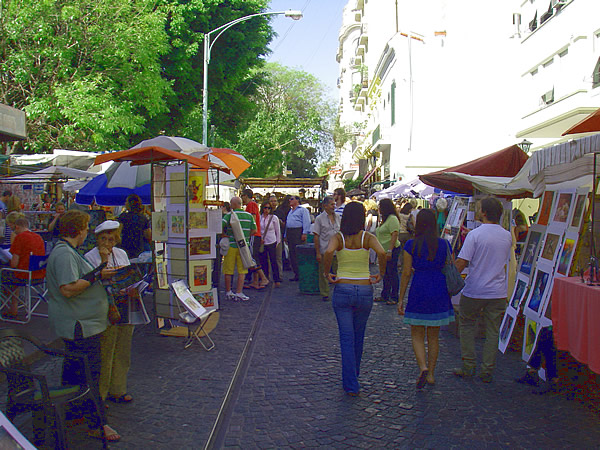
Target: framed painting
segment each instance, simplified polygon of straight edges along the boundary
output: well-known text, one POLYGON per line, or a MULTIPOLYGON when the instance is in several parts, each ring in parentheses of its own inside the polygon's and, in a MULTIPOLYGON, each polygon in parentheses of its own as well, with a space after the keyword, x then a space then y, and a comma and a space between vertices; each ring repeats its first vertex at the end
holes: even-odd
POLYGON ((208 230, 208 211, 204 210, 205 211, 189 211, 189 222, 190 230, 208 230))
POLYGON ((190 209, 199 208, 204 208, 205 193, 206 183, 206 172, 196 170, 192 170, 189 174, 188 188, 189 192, 189 203, 190 209))
POLYGON ((212 274, 212 260, 194 260, 189 262, 189 284, 191 292, 206 292, 212 289, 212 282, 211 278, 212 274))
POLYGON ((218 291, 216 287, 206 292, 203 292, 194 294, 194 296, 199 303, 208 311, 215 310, 219 310, 219 306, 218 291))
POLYGON ((573 203, 573 199, 575 194, 572 192, 559 192, 557 198, 553 216, 552 221, 566 225, 568 220, 570 217, 570 210, 573 203))
POLYGON ((537 224, 546 226, 549 222, 551 214, 555 196, 556 191, 545 191, 541 202, 537 220, 537 224))
POLYGON ((498 349, 504 354, 510 341, 510 338, 514 329, 516 322, 516 317, 517 313, 508 309, 505 313, 503 320, 500 327, 499 338, 499 344, 498 349))
POLYGON ((204 236, 200 236, 190 237, 188 241, 189 243, 189 253, 190 259, 212 259, 216 257, 216 245, 215 241, 216 235, 214 234, 209 234, 204 236))
POLYGON ((558 257, 559 249, 562 239, 562 233, 556 232, 549 229, 546 234, 540 255, 540 259, 544 260, 553 265, 557 257, 558 257))
POLYGON ((517 313, 521 304, 526 297, 527 297, 529 281, 528 278, 522 276, 518 276, 516 281, 516 285, 512 296, 509 303, 509 307, 517 313))
POLYGON ((155 241, 162 242, 167 241, 169 236, 168 232, 167 221, 167 211, 160 211, 158 212, 152 212, 152 240, 155 241))
POLYGON ((578 188, 574 204, 573 213, 568 225, 570 230, 568 231, 573 231, 577 232, 580 230, 582 222, 585 212, 585 207, 587 202, 588 194, 588 189, 582 190, 578 188))
POLYGON ((542 266, 537 267, 529 293, 527 302, 524 310, 527 315, 539 317, 543 309, 543 304, 549 294, 549 290, 551 278, 551 268, 546 268, 542 266))
POLYGON ((565 234, 565 238, 559 253, 558 263, 555 276, 569 276, 570 269, 575 252, 578 239, 578 233, 576 232, 570 231, 565 234))
POLYGON ((168 232, 169 238, 186 238, 185 220, 185 216, 183 213, 175 212, 170 212, 168 215, 168 224, 169 222, 168 232))
POLYGON ((540 245, 544 231, 544 227, 537 225, 532 225, 529 230, 525 243, 523 247, 521 262, 519 272, 529 276, 532 274, 535 267, 540 245))

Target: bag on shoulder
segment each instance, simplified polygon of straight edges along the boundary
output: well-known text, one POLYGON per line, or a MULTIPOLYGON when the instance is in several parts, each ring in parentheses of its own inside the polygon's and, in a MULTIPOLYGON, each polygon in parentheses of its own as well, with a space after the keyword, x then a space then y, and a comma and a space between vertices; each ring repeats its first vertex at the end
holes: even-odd
POLYGON ((441 272, 445 275, 447 289, 450 296, 453 296, 459 293, 464 287, 465 283, 453 262, 452 262, 450 245, 448 243, 448 247, 447 254, 445 264, 441 272))

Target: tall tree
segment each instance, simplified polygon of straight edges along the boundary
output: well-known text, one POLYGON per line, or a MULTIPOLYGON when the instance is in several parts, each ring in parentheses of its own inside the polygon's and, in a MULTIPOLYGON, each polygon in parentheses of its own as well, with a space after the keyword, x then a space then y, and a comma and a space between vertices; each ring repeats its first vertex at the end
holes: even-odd
POLYGON ((284 168, 291 170, 294 177, 316 177, 318 161, 327 159, 333 148, 333 140, 332 133, 335 115, 335 107, 333 101, 327 97, 325 87, 312 75, 299 70, 287 68, 275 63, 268 63, 264 69, 264 82, 257 86, 256 93, 251 97, 256 105, 256 110, 248 121, 247 129, 238 136, 236 149, 246 156, 253 165, 247 171, 246 176, 272 176, 281 174, 284 168))

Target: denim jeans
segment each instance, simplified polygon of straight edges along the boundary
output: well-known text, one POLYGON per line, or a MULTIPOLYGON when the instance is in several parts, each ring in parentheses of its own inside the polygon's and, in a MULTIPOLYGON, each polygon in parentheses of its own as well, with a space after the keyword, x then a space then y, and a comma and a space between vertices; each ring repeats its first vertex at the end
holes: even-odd
POLYGON ((342 375, 343 387, 346 392, 358 393, 360 388, 358 381, 366 324, 373 305, 373 289, 371 285, 335 284, 332 300, 332 305, 338 322, 342 363, 342 375))
POLYGON ((391 259, 386 264, 386 271, 383 280, 383 287, 381 297, 385 300, 397 301, 399 296, 399 284, 398 263, 399 255, 403 249, 401 245, 392 250, 391 259))
POLYGON ((542 364, 542 356, 546 363, 546 367, 547 379, 557 378, 556 349, 553 337, 553 332, 551 328, 545 327, 540 331, 535 349, 532 353, 528 362, 528 365, 534 369, 539 370, 542 364))

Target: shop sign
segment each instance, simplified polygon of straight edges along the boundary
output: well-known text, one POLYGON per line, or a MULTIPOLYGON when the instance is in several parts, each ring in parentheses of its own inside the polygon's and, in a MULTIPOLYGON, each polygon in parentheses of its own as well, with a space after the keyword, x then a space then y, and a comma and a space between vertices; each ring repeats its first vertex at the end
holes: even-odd
POLYGON ((0 104, 0 141, 3 136, 16 139, 26 139, 25 118, 25 112, 2 104, 0 104))

